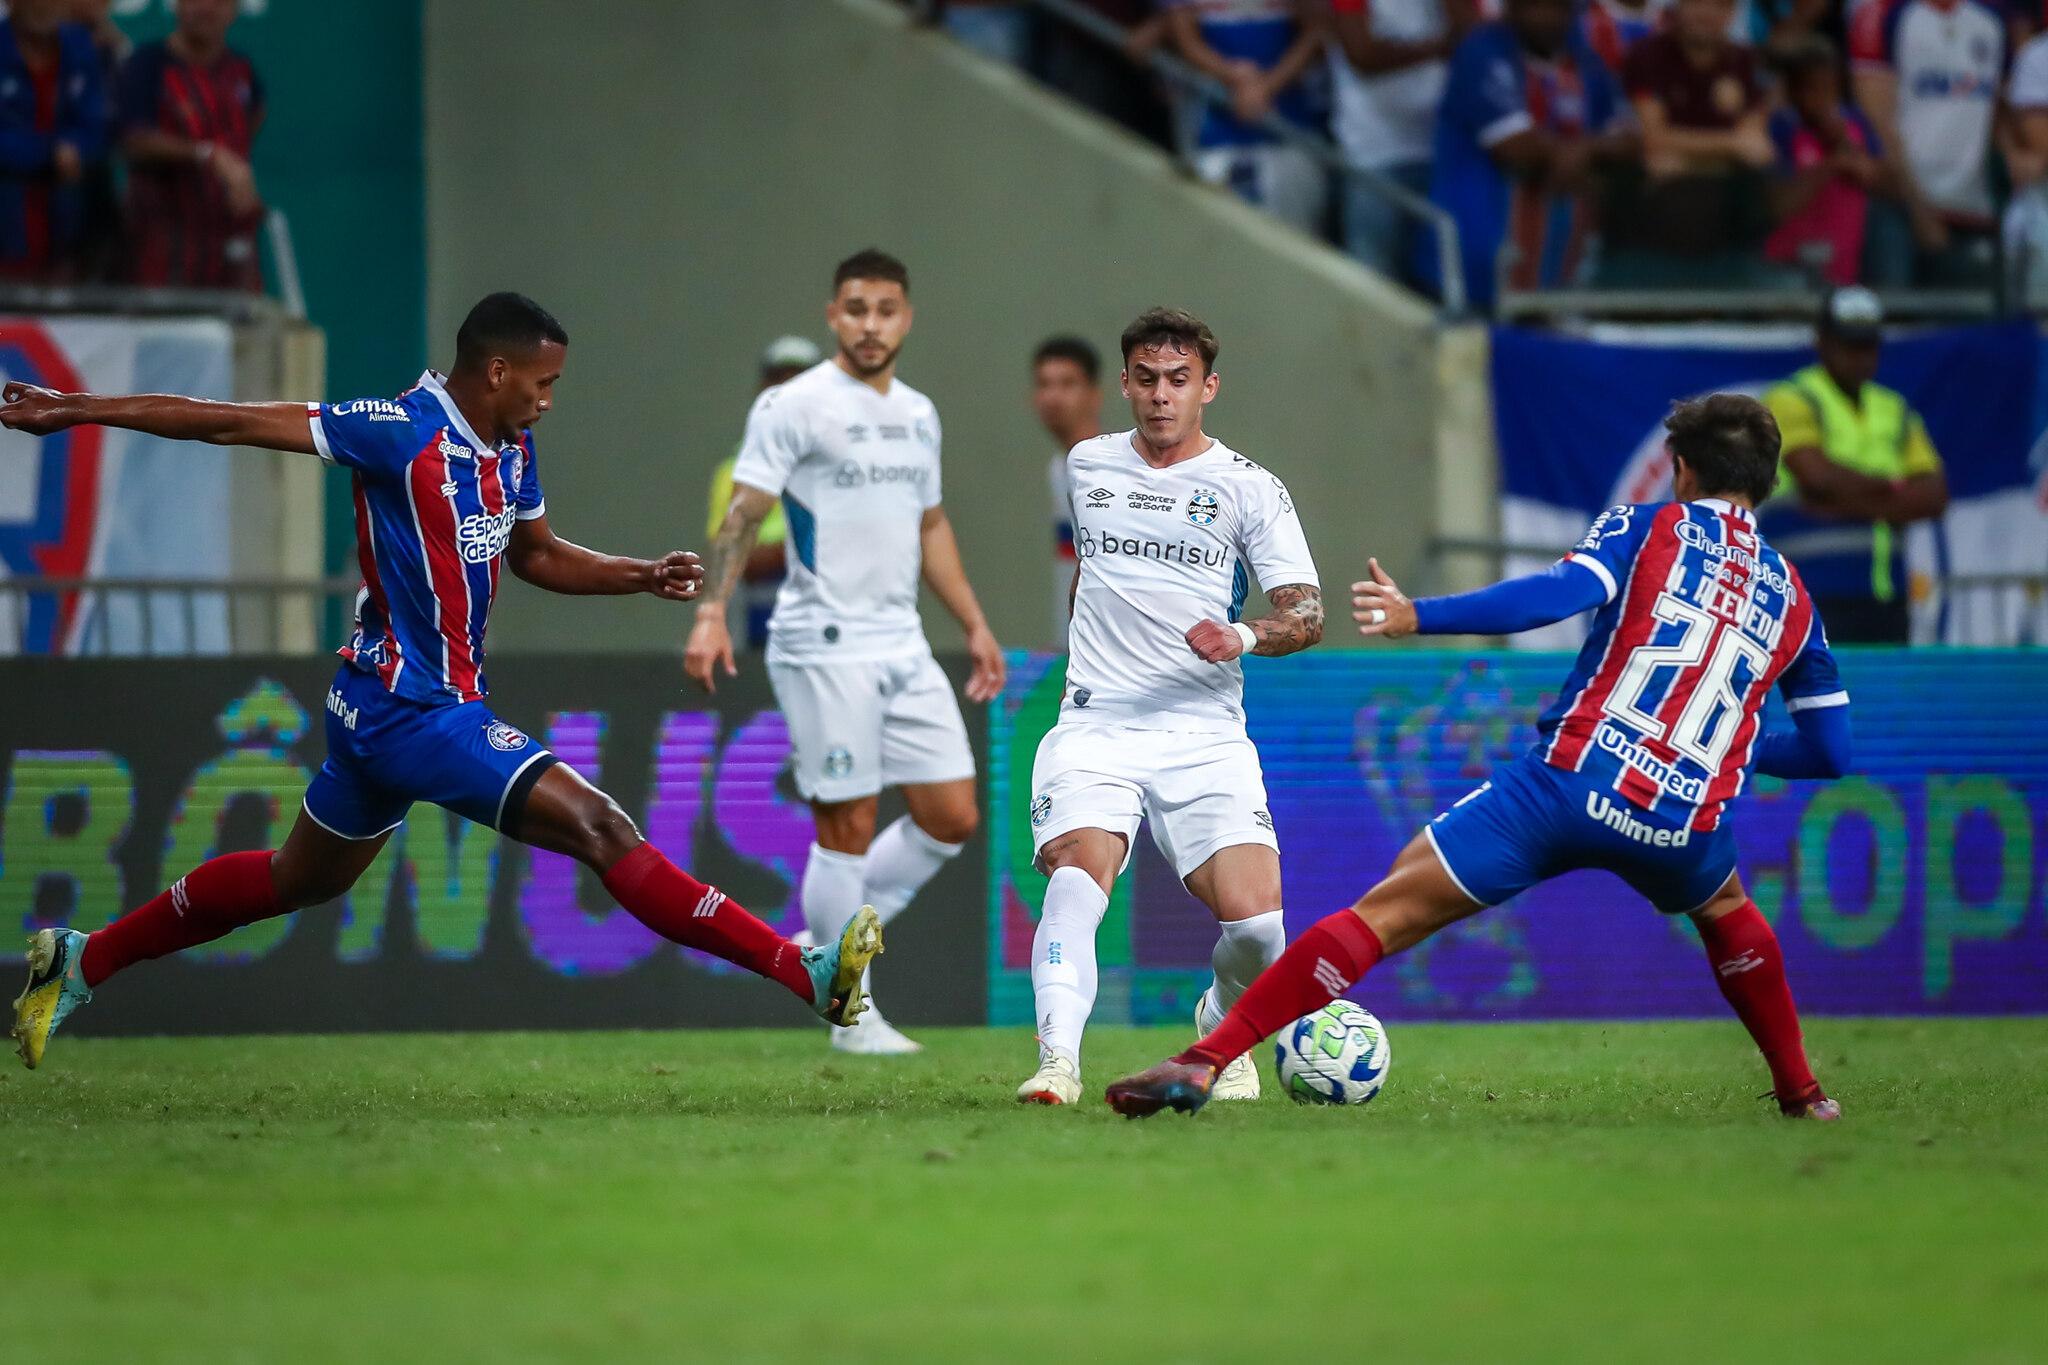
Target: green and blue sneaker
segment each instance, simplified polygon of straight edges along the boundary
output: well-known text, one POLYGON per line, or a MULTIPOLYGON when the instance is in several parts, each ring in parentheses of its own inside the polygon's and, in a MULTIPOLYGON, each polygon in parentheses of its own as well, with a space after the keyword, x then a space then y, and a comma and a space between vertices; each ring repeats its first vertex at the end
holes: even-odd
POLYGON ((28 985, 14 1003, 15 1014, 12 1035, 21 1058, 29 1069, 37 1068, 51 1036, 76 1008, 92 1000, 92 993, 81 978, 80 961, 88 935, 68 929, 42 929, 29 937, 26 958, 29 971, 28 985))
POLYGON ((802 948, 803 961, 813 984, 813 1007, 829 1023, 842 1027, 851 1025, 866 1007, 866 997, 859 987, 871 959, 883 952, 880 920, 871 906, 863 906, 847 923, 836 942, 825 946, 802 948))

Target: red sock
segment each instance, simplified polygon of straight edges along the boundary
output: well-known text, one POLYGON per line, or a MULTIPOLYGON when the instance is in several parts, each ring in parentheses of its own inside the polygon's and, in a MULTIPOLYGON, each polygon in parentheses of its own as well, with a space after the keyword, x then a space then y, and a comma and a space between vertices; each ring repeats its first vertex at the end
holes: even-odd
POLYGON ((272 851, 262 850, 225 854, 202 864, 152 900, 89 936, 80 961, 81 975, 89 988, 139 961, 158 958, 220 938, 234 929, 287 912, 276 896, 271 870, 272 851))
POLYGON ((1176 1060, 1202 1062, 1220 1068, 1298 1018, 1324 1006, 1360 980, 1385 954, 1376 932, 1350 909, 1327 916, 1289 945, 1281 957, 1253 981, 1219 1026, 1176 1060))
POLYGON ((707 951, 783 985, 808 1004, 812 1002, 812 983, 799 948, 723 894, 675 866, 651 843, 642 843, 602 875, 603 884, 617 902, 643 923, 671 941, 707 951))
POLYGON ((1775 1093, 1782 1102, 1819 1097, 1821 1090, 1808 1065, 1795 1004, 1785 975, 1779 943, 1771 927, 1751 901, 1746 901, 1740 908, 1715 920, 1696 921, 1720 990, 1756 1042, 1771 1071, 1775 1093))

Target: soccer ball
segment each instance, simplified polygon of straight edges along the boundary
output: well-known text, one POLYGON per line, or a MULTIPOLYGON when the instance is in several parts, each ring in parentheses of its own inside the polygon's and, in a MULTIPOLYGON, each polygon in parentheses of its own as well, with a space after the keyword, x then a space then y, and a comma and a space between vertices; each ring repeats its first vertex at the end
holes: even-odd
POLYGON ((1339 999, 1320 1010, 1300 1018, 1275 1038, 1275 1067, 1286 1093, 1298 1103, 1359 1104, 1372 1100, 1382 1089, 1390 1061, 1389 1043, 1384 1028, 1375 1016, 1355 1004, 1339 999))

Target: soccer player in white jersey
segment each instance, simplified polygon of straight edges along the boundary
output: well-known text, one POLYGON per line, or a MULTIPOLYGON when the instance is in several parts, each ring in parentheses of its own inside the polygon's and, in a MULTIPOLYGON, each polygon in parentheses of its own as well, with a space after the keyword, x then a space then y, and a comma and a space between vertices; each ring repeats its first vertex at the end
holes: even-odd
MULTIPOLYGON (((713 546, 706 588, 686 650, 685 671, 708 690, 737 671, 724 611, 759 527, 779 498, 787 519, 788 571, 770 623, 767 671, 790 732, 798 790, 812 806, 816 831, 799 894, 814 941, 830 943, 865 902, 886 922, 900 912, 976 830, 978 819, 973 760, 958 703, 923 634, 918 608, 920 574, 964 629, 972 667, 966 696, 980 704, 1001 692, 1006 666, 965 573, 941 498, 940 423, 932 401, 895 377, 897 358, 913 320, 906 268, 893 257, 870 248, 839 264, 825 316, 838 342, 837 354, 756 398, 734 474, 733 500, 713 546), (884 785, 901 787, 909 813, 876 835, 878 796, 884 785)), ((840 1049, 875 1055, 920 1050, 872 1008, 831 1040, 840 1049)))
MULTIPOLYGON (((1188 889, 1220 923, 1212 982, 1197 1005, 1196 1026, 1205 1034, 1285 947, 1279 855, 1258 756, 1245 731, 1240 656, 1293 654, 1321 640, 1324 616, 1318 577, 1290 496, 1280 479, 1203 431, 1204 410, 1218 392, 1215 336, 1186 312, 1155 308, 1122 333, 1123 385, 1137 424, 1134 430, 1083 441, 1068 454, 1067 469, 1078 551, 1067 680, 1059 721, 1037 750, 1030 812, 1039 867, 1050 876, 1031 958, 1041 1065, 1016 1093, 1019 1101, 1072 1105, 1080 1096, 1079 1044, 1097 992, 1096 932, 1141 820, 1188 889), (1254 621, 1239 619, 1253 576, 1267 592, 1273 609, 1254 621)), ((1241 1058, 1215 1087, 1215 1098, 1256 1099, 1260 1081, 1248 1058, 1241 1058)))

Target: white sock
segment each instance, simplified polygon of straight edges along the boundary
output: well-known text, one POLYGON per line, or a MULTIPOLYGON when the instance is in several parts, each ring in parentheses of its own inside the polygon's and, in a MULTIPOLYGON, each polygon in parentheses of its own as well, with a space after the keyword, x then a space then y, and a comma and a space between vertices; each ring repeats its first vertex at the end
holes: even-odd
POLYGON ((1080 1040, 1097 995, 1098 979, 1095 935, 1107 908, 1108 897, 1090 875, 1078 867, 1062 867, 1051 874, 1034 940, 1031 969, 1039 1040, 1042 1052, 1063 1052, 1079 1066, 1080 1040))
POLYGON ((806 923, 817 945, 824 946, 836 941, 848 921, 860 908, 866 862, 865 856, 827 850, 814 842, 810 848, 800 891, 800 897, 806 923))
POLYGON ((962 845, 942 843, 917 826, 909 816, 901 817, 875 837, 867 854, 862 895, 866 904, 872 905, 883 925, 888 923, 906 908, 920 888, 962 850, 962 845))
POLYGON ((1280 957, 1286 946, 1282 911, 1276 910, 1239 921, 1219 922, 1220 935, 1211 957, 1215 980, 1200 1002, 1198 1024, 1204 1035, 1220 1025, 1226 1013, 1255 978, 1280 957))

